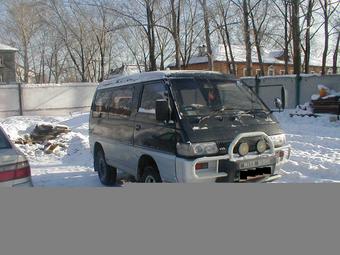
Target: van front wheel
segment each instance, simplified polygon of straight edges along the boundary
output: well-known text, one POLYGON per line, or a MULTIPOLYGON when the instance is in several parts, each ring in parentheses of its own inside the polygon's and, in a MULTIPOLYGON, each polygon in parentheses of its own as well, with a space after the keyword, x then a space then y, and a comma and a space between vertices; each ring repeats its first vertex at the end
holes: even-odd
POLYGON ((151 166, 146 166, 144 170, 144 173, 141 178, 141 182, 144 183, 162 183, 162 180, 160 175, 158 171, 155 167, 151 166))
POLYGON ((106 186, 112 186, 116 184, 117 174, 117 169, 110 166, 106 163, 104 152, 101 150, 99 150, 96 152, 94 165, 95 171, 99 172, 98 173, 98 176, 101 183, 106 186))

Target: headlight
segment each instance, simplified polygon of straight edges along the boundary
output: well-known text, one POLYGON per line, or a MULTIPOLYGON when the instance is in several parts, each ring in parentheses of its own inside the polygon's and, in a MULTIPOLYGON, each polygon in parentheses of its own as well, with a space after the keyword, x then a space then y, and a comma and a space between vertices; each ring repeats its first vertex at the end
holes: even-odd
POLYGON ((263 154, 266 150, 267 148, 267 144, 265 140, 259 140, 257 143, 256 147, 257 151, 259 154, 263 154))
POLYGON ((217 154, 218 153, 218 149, 216 143, 201 143, 193 144, 189 143, 181 144, 183 143, 178 143, 177 146, 177 152, 179 155, 186 156, 200 156, 217 154))
POLYGON ((286 143, 286 135, 284 134, 280 134, 282 135, 278 135, 270 136, 270 138, 274 144, 274 147, 281 147, 285 145, 286 143))
POLYGON ((241 143, 239 146, 238 151, 239 155, 243 157, 244 156, 246 156, 249 152, 250 148, 248 143, 241 143))

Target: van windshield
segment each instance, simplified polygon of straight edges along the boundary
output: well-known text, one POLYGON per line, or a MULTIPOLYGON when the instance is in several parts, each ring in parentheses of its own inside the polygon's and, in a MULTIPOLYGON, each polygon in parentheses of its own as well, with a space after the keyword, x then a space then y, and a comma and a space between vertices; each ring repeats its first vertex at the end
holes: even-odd
POLYGON ((176 101, 180 109, 181 114, 185 116, 203 116, 215 113, 223 114, 239 112, 268 111, 266 108, 256 96, 249 88, 236 84, 238 83, 224 80, 202 79, 174 79, 172 82, 172 89, 176 101))

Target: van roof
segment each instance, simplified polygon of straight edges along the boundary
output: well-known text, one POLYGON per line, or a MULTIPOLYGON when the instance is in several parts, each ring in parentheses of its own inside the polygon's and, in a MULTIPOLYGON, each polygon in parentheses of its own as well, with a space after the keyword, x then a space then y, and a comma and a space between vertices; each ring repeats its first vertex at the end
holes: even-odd
POLYGON ((170 78, 177 78, 194 77, 199 78, 197 77, 212 78, 225 78, 223 79, 229 78, 230 80, 234 80, 234 78, 229 77, 226 75, 218 72, 200 71, 155 71, 153 72, 146 72, 138 74, 130 75, 126 76, 122 76, 104 81, 100 83, 98 89, 102 89, 106 88, 115 87, 137 83, 151 81, 160 80, 170 78))

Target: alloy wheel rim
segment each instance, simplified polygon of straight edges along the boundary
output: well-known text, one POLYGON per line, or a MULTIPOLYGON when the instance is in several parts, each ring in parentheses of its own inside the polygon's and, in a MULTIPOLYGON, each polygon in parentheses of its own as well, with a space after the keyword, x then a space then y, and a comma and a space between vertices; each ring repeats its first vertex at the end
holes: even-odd
POLYGON ((156 183, 156 179, 152 176, 147 176, 145 180, 145 183, 156 183))

